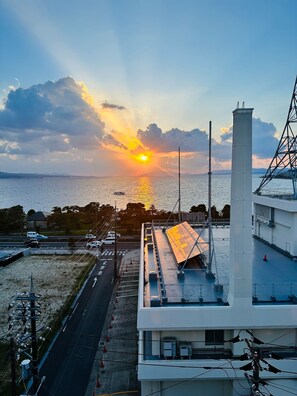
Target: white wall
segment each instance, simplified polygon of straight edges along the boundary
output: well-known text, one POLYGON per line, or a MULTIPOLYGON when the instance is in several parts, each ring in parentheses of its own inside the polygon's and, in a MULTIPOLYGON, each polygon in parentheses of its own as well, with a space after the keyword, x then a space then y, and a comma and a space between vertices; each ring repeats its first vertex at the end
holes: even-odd
MULTIPOLYGON (((254 206, 254 234, 264 240, 287 252, 293 256, 297 256, 297 213, 295 213, 272 206, 267 206, 255 203, 254 206), (269 227, 268 224, 271 219, 271 208, 274 208, 274 227, 269 227)), ((274 204, 273 199, 271 199, 270 204, 274 204)))

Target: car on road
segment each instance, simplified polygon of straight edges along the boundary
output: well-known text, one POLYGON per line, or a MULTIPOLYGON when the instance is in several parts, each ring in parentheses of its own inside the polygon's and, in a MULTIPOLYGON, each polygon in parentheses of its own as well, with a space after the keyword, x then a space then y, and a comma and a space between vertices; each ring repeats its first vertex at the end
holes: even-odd
POLYGON ((95 234, 89 233, 85 235, 85 238, 88 239, 96 239, 96 236, 94 235, 95 234))
POLYGON ((96 241, 92 241, 87 243, 86 246, 88 249, 92 249, 99 248, 102 246, 102 242, 97 240, 96 241))
POLYGON ((27 234, 27 238, 36 239, 47 239, 48 237, 44 235, 38 233, 34 231, 28 231, 27 234))
POLYGON ((36 237, 36 239, 48 239, 48 236, 43 235, 41 234, 37 234, 36 237))
POLYGON ((28 239, 24 242, 27 247, 38 248, 40 247, 40 244, 38 240, 36 239, 28 239))
POLYGON ((107 236, 106 238, 102 240, 102 245, 116 244, 115 243, 115 236, 107 236))
MULTIPOLYGON (((114 239, 115 239, 115 231, 109 231, 107 235, 107 238, 114 239)), ((121 235, 119 233, 116 234, 118 239, 119 238, 120 238, 121 235)))

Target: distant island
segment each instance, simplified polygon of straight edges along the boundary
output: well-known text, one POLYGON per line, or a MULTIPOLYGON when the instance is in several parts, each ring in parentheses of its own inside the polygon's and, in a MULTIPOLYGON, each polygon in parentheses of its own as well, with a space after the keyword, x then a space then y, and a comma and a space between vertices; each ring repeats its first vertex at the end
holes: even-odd
MULTIPOLYGON (((4 172, 0 172, 0 179, 17 178, 23 179, 26 178, 33 178, 56 177, 65 177, 82 178, 87 177, 91 178, 102 177, 104 176, 90 176, 86 175, 82 176, 67 174, 53 174, 31 173, 22 173, 4 172)), ((228 170, 215 170, 211 173, 214 175, 231 175, 231 170, 226 169, 228 170)), ((267 172, 265 168, 253 168, 252 173, 255 174, 259 174, 263 175, 267 172)), ((208 173, 185 173, 181 175, 184 176, 191 176, 207 174, 208 173)), ((139 175, 139 177, 144 176, 165 176, 167 175, 153 174, 146 174, 144 175, 139 175)))

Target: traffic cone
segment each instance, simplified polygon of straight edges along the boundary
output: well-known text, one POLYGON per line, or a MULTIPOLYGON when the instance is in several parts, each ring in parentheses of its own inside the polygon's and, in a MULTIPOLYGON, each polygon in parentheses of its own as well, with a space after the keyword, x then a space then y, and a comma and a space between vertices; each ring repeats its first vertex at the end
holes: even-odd
POLYGON ((97 388, 101 387, 101 386, 98 375, 97 374, 96 382, 96 386, 97 388))
POLYGON ((109 342, 109 336, 107 334, 106 338, 106 342, 109 342))
POLYGON ((103 353, 106 353, 107 351, 105 344, 103 348, 103 353))
POLYGON ((100 368, 104 368, 105 367, 104 364, 103 360, 101 358, 100 364, 100 368))
POLYGON ((266 262, 267 261, 267 257, 265 253, 263 260, 264 261, 266 262))
POLYGON ((109 329, 112 329, 112 324, 110 324, 109 329))

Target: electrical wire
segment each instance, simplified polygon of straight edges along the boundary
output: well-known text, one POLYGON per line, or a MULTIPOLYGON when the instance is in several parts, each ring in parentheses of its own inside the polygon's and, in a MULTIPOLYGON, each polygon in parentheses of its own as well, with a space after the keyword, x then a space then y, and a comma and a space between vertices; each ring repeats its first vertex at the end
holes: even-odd
POLYGON ((274 388, 278 389, 293 395, 297 395, 297 392, 292 392, 288 390, 284 389, 286 388, 295 390, 295 389, 287 387, 288 386, 282 385, 281 387, 274 384, 272 384, 268 382, 268 385, 265 386, 270 386, 274 388))

